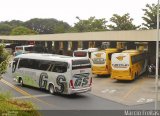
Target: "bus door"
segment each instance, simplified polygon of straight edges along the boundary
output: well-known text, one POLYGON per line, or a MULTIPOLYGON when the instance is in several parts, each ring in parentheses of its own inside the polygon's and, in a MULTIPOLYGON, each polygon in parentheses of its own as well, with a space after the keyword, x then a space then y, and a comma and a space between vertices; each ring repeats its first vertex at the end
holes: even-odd
POLYGON ((70 84, 73 90, 74 89, 80 89, 91 86, 91 80, 92 82, 91 75, 91 64, 89 59, 85 60, 73 60, 72 63, 72 79, 70 80, 70 84))
POLYGON ((37 68, 35 71, 34 67, 38 65, 35 65, 35 61, 30 59, 21 58, 19 61, 19 63, 18 67, 16 71, 17 77, 16 77, 17 79, 22 78, 24 84, 36 87, 38 87, 37 80, 37 71, 36 73, 37 68))

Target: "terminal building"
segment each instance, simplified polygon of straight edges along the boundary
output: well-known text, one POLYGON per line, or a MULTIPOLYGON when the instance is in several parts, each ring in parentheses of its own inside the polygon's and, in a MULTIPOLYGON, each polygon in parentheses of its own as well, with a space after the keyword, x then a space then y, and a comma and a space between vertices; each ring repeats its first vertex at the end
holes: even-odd
POLYGON ((40 44, 48 48, 50 52, 52 49, 56 52, 54 53, 58 53, 59 49, 60 51, 61 49, 63 54, 67 54, 68 51, 73 51, 78 49, 79 48, 86 49, 90 47, 95 47, 100 48, 102 44, 106 42, 110 44, 108 45, 113 48, 117 48, 115 47, 126 49, 134 49, 145 50, 148 54, 149 63, 155 64, 156 54, 156 46, 157 34, 157 30, 130 30, 126 31, 111 31, 93 32, 73 33, 52 34, 30 35, 10 36, 0 36, 0 40, 3 40, 9 42, 9 41, 13 41, 20 42, 24 44, 32 43, 33 44, 40 44))

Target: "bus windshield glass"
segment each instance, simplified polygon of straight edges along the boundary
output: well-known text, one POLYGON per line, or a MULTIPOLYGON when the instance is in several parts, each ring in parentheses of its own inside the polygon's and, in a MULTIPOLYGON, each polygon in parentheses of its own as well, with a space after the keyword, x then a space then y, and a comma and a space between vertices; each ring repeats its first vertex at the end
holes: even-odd
POLYGON ((76 69, 87 68, 91 68, 91 64, 89 59, 87 60, 73 60, 72 63, 72 70, 76 69))
POLYGON ((25 47, 25 51, 33 51, 33 48, 35 47, 25 47))
POLYGON ((93 64, 105 64, 106 62, 106 53, 104 52, 93 52, 91 55, 91 57, 93 64))
POLYGON ((74 51, 74 56, 77 57, 87 57, 87 52, 83 51, 76 51, 75 53, 74 51))

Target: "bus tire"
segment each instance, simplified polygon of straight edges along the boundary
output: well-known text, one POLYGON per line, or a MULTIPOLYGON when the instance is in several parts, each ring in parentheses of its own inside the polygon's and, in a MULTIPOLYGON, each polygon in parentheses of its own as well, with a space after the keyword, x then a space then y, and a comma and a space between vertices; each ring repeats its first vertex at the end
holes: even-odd
POLYGON ((19 82, 22 88, 24 86, 22 78, 19 78, 19 82))
POLYGON ((138 73, 135 73, 134 78, 135 81, 138 77, 138 73))
POLYGON ((54 87, 53 84, 49 84, 49 88, 48 89, 50 94, 55 95, 54 87))
POLYGON ((137 80, 138 78, 138 73, 137 71, 136 78, 137 80))

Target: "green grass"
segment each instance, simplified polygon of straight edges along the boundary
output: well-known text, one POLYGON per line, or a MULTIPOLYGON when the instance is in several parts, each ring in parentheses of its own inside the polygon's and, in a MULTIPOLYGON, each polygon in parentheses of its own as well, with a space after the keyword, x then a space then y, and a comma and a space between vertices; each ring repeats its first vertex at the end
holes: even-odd
POLYGON ((0 115, 5 115, 9 116, 7 115, 16 116, 40 116, 40 114, 36 109, 36 108, 31 102, 27 102, 19 100, 12 100, 11 98, 11 94, 9 93, 0 93, 0 115))

